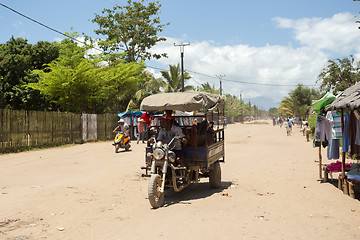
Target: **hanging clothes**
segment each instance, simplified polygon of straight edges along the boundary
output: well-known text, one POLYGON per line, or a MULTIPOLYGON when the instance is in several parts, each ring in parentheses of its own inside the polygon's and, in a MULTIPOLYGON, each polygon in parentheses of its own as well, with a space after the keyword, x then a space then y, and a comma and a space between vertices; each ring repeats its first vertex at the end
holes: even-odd
POLYGON ((329 122, 331 127, 331 139, 329 139, 328 147, 327 152, 327 156, 329 160, 335 159, 339 159, 340 155, 340 150, 339 152, 340 144, 340 139, 342 138, 341 121, 341 114, 335 111, 329 111, 327 114, 326 118, 329 122))
POLYGON ((331 131, 331 126, 329 122, 326 117, 326 116, 319 114, 318 114, 316 123, 315 134, 315 141, 322 142, 324 142, 330 139, 331 139, 332 132, 331 131))
POLYGON ((335 160, 340 158, 340 150, 339 152, 340 144, 340 139, 329 139, 328 144, 327 154, 327 158, 330 160, 335 160))
POLYGON ((344 115, 344 132, 342 140, 342 152, 348 152, 349 150, 349 138, 346 130, 347 128, 348 121, 349 119, 349 112, 346 112, 344 115))
POLYGON ((329 111, 327 115, 327 118, 331 125, 332 135, 332 139, 342 139, 342 133, 341 118, 341 114, 336 111, 329 111))
POLYGON ((349 138, 349 150, 348 152, 350 157, 351 157, 355 154, 360 154, 360 146, 355 144, 356 139, 357 125, 357 120, 353 111, 351 111, 346 129, 346 132, 349 138))

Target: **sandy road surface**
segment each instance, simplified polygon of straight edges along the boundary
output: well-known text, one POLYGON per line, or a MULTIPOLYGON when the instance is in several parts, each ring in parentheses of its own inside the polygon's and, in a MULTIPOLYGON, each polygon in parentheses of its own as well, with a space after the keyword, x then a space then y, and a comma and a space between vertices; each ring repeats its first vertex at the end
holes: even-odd
POLYGON ((296 129, 292 136, 287 137, 284 130, 270 125, 237 124, 226 127, 226 163, 222 165, 222 189, 214 190, 209 188, 207 178, 198 184, 194 184, 179 193, 167 192, 165 206, 157 210, 152 210, 146 197, 148 179, 140 176, 144 158, 144 145, 133 143, 132 152, 114 154, 114 149, 110 142, 93 143, 67 147, 0 156, 0 239, 85 239, 89 240, 148 239, 327 239, 360 239, 360 201, 344 195, 333 184, 318 182, 318 169, 316 164, 317 152, 296 129))

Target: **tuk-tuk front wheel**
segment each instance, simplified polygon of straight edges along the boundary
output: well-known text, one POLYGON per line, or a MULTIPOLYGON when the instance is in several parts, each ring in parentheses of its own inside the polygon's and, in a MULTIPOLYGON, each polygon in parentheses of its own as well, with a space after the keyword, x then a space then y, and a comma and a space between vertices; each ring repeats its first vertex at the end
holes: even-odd
POLYGON ((215 162, 213 165, 213 167, 209 172, 209 183, 211 188, 220 188, 221 184, 221 171, 220 164, 219 162, 215 162))
POLYGON ((150 203, 153 208, 157 208, 161 207, 164 203, 164 193, 162 193, 160 192, 162 181, 160 175, 156 174, 152 174, 149 181, 148 192, 148 198, 150 203))

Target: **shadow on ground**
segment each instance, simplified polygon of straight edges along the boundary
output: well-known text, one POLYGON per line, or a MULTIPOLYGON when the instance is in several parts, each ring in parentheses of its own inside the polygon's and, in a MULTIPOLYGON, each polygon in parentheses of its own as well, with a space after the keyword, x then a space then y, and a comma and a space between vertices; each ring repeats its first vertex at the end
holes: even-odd
POLYGON ((221 187, 218 189, 211 189, 208 182, 196 183, 192 184, 186 188, 179 192, 176 192, 172 190, 168 190, 165 194, 165 202, 164 207, 166 207, 170 206, 174 204, 192 204, 189 202, 190 200, 203 199, 209 197, 215 194, 220 193, 224 190, 228 189, 231 185, 231 182, 223 181, 222 180, 221 187))
MULTIPOLYGON (((329 184, 338 189, 338 179, 329 179, 329 181, 327 182, 321 181, 322 184, 329 184)), ((354 190, 355 195, 355 199, 360 200, 360 185, 358 184, 356 184, 354 190)), ((340 190, 338 191, 342 193, 342 191, 340 190)))

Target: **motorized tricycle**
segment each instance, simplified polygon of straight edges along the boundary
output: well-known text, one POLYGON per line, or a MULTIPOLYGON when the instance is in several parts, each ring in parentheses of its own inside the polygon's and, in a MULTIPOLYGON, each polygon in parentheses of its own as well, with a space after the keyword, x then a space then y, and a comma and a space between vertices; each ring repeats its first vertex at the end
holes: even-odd
POLYGON ((189 93, 181 92, 179 93, 163 93, 152 95, 144 99, 141 104, 141 110, 151 112, 167 111, 176 112, 172 116, 181 128, 187 140, 187 144, 182 147, 183 154, 182 165, 177 164, 177 157, 173 150, 175 142, 180 140, 178 136, 173 137, 170 142, 166 143, 157 140, 156 136, 151 137, 148 141, 148 145, 146 151, 145 164, 147 165, 141 168, 147 171, 142 175, 150 177, 148 188, 148 198, 150 203, 153 208, 159 208, 165 203, 165 190, 172 189, 177 193, 192 183, 200 182, 200 178, 204 178, 208 177, 211 188, 221 188, 221 173, 220 162, 224 162, 224 128, 218 124, 216 131, 212 126, 213 123, 221 121, 223 114, 224 106, 223 97, 216 95, 207 93, 197 92, 189 93), (196 111, 201 111, 204 113, 196 113, 196 111))
POLYGON ((115 146, 115 153, 118 153, 119 149, 119 148, 123 148, 127 151, 129 150, 131 146, 130 143, 130 137, 125 135, 124 133, 117 131, 115 136, 113 145, 115 146))

